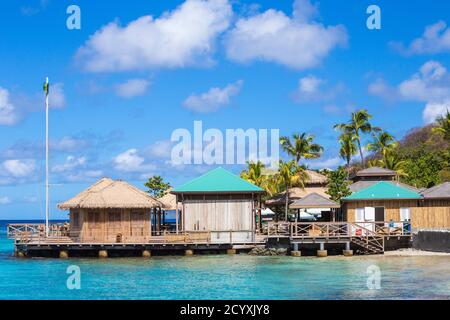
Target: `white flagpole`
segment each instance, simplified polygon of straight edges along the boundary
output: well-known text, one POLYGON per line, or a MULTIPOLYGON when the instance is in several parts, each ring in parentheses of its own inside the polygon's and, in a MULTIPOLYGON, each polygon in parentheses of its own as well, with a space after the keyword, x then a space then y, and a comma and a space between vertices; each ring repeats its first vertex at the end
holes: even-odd
POLYGON ((45 225, 46 235, 48 238, 49 234, 49 129, 48 125, 49 119, 49 107, 48 103, 49 81, 48 76, 46 79, 46 84, 47 86, 45 102, 46 108, 46 166, 45 170, 46 172, 45 183, 46 201, 46 213, 45 211, 46 217, 46 221, 45 225))

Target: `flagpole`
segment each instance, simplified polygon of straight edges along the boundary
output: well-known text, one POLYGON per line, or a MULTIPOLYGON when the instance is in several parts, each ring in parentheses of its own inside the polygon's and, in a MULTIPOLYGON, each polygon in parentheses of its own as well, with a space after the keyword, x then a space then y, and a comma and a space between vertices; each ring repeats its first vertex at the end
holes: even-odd
POLYGON ((46 93, 45 101, 46 111, 46 160, 45 175, 46 173, 45 182, 45 190, 46 194, 45 198, 46 205, 45 203, 46 211, 45 210, 46 217, 45 228, 47 238, 49 235, 49 125, 48 127, 49 121, 49 106, 48 104, 49 80, 47 76, 46 81, 44 88, 46 93))

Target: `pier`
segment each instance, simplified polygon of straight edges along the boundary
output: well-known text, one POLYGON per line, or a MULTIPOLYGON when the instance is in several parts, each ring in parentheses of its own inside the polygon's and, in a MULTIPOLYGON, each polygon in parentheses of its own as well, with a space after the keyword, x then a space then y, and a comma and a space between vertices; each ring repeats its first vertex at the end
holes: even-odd
POLYGON ((304 251, 316 250, 318 257, 328 256, 328 251, 349 256, 355 254, 383 254, 389 242, 389 249, 393 249, 408 246, 411 240, 412 235, 407 227, 389 227, 392 222, 355 223, 343 222, 269 222, 260 230, 253 232, 248 230, 196 231, 165 232, 161 235, 153 231, 146 241, 120 242, 120 238, 116 242, 81 241, 78 237, 70 237, 70 227, 67 223, 63 224, 51 224, 49 235, 45 235, 45 224, 14 224, 8 225, 7 232, 9 238, 14 240, 15 256, 44 257, 117 257, 140 256, 148 258, 155 255, 191 255, 209 253, 220 253, 235 254, 241 252, 247 252, 256 247, 284 247, 293 256, 301 256, 304 251))

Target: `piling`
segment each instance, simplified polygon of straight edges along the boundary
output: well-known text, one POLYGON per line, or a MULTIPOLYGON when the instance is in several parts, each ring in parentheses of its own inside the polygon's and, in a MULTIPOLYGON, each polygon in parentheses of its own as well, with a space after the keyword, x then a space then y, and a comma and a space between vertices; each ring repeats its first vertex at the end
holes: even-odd
POLYGON ((59 258, 63 259, 67 259, 69 256, 69 254, 67 250, 60 250, 59 254, 59 258))
POLYGON ((108 251, 106 250, 99 250, 98 255, 99 258, 107 258, 108 256, 108 251))
POLYGON ((296 257, 301 257, 301 251, 296 250, 292 250, 294 251, 291 251, 291 256, 296 257))
POLYGON ((186 250, 185 251, 185 256, 192 256, 194 254, 193 250, 189 249, 188 249, 186 250))
POLYGON ((149 250, 143 250, 142 253, 142 257, 145 258, 150 258, 151 256, 151 251, 149 250))
POLYGON ((232 255, 236 254, 237 250, 236 252, 236 249, 227 249, 226 252, 227 254, 232 255))
POLYGON ((317 257, 327 257, 327 250, 324 249, 324 243, 322 243, 324 242, 320 243, 320 248, 321 249, 317 250, 317 257))

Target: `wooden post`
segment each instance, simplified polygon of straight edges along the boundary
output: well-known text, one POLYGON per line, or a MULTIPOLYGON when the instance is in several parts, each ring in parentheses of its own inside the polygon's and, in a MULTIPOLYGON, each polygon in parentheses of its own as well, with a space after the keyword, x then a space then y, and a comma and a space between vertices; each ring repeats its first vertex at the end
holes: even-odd
POLYGON ((150 258, 151 256, 151 251, 149 250, 143 250, 142 253, 142 257, 145 258, 150 258))
POLYGON ((324 244, 322 241, 320 244, 320 248, 321 249, 317 250, 317 257, 327 257, 327 250, 324 249, 324 244))
POLYGON ((177 230, 179 229, 178 224, 179 224, 178 221, 179 212, 178 207, 178 196, 176 193, 176 233, 178 234, 179 231, 177 230))
POLYGON ((69 254, 67 250, 61 250, 59 253, 59 258, 64 259, 68 258, 69 256, 69 254))
POLYGON ((188 249, 186 250, 185 251, 185 256, 192 256, 194 254, 193 250, 188 249))

